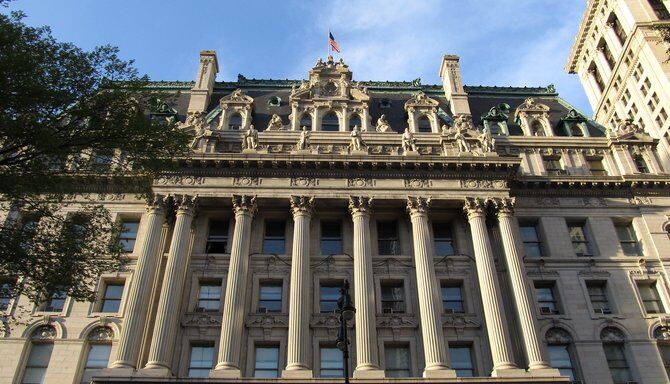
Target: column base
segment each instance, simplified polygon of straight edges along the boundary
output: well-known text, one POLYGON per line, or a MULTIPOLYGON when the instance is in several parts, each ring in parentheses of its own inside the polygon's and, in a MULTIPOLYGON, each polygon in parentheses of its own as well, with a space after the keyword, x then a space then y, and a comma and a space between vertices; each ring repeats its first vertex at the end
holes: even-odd
POLYGON ((560 372, 558 369, 552 368, 541 368, 537 369, 529 369, 527 372, 530 376, 535 377, 557 377, 561 376, 560 372))
POLYGON ((281 377, 285 379, 309 379, 313 378, 313 373, 311 369, 295 369, 293 370, 283 370, 282 373, 281 377))
POLYGON ((505 369, 497 368, 499 369, 494 369, 491 374, 491 377, 527 377, 530 375, 524 369, 516 368, 503 368, 505 369))
POLYGON ((379 368, 368 368, 366 369, 355 369, 353 373, 353 378, 358 379, 383 379, 385 376, 385 371, 379 368))
POLYGON ((235 368, 232 368, 228 369, 216 369, 210 370, 209 374, 209 378, 215 378, 234 379, 238 379, 242 377, 242 375, 240 369, 235 368))
POLYGON ((134 375, 135 369, 131 367, 117 367, 113 368, 106 368, 101 370, 96 376, 109 377, 130 377, 134 375))
POLYGON ((455 370, 448 368, 441 368, 443 369, 438 369, 424 370, 423 375, 424 378, 455 378, 457 377, 456 372, 455 370))
POLYGON ((136 371, 135 376, 142 377, 151 377, 162 378, 173 377, 172 373, 170 369, 166 367, 156 366, 150 366, 152 367, 147 367, 140 369, 136 371))

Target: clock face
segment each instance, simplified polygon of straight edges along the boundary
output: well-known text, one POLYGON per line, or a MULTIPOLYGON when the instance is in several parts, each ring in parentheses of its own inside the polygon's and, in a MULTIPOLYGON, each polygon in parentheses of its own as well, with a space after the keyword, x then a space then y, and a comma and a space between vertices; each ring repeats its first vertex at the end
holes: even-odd
POLYGON ((328 95, 332 95, 337 94, 338 90, 338 88, 337 84, 331 81, 323 86, 324 94, 328 95))

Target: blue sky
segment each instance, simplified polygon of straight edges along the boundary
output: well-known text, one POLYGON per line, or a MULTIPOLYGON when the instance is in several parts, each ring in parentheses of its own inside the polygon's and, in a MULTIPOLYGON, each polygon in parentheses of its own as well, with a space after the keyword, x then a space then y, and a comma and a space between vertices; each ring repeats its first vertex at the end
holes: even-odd
POLYGON ((15 0, 8 9, 21 9, 28 14, 26 22, 31 25, 49 25, 58 39, 72 42, 85 49, 104 44, 117 45, 124 58, 135 58, 138 69, 155 80, 194 80, 199 51, 203 49, 217 50, 220 68, 218 80, 234 80, 239 72, 249 78, 305 78, 308 70, 319 56, 325 56, 329 26, 342 49, 341 55, 353 71, 355 80, 410 80, 420 77, 423 83, 440 84, 438 73, 441 56, 448 53, 460 55, 463 78, 466 85, 529 86, 555 85, 562 97, 590 116, 592 111, 576 75, 568 75, 564 68, 586 4, 585 0, 424 0, 308 1, 294 0, 274 1, 246 0, 242 2, 224 1, 185 1, 129 0, 101 1, 79 0, 15 0))

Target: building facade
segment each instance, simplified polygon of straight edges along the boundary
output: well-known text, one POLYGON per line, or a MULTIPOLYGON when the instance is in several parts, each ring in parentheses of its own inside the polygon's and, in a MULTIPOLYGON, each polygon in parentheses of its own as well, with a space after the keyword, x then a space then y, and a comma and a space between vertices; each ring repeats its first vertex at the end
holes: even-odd
POLYGON ((606 127, 580 114, 557 94, 553 86, 534 88, 462 86, 458 56, 444 55, 440 68, 442 83, 354 81, 344 60, 319 59, 303 81, 248 79, 240 75, 234 82, 215 82, 218 61, 213 51, 202 51, 196 82, 155 82, 151 87, 176 94, 152 114, 152 118, 178 119, 182 128, 193 133, 193 156, 153 182, 154 199, 148 204, 127 193, 89 195, 104 204, 127 229, 123 241, 131 261, 127 269, 101 277, 96 302, 75 302, 56 293, 36 306, 23 297, 1 297, 2 311, 21 317, 21 324, 4 328, 0 344, 0 381, 9 383, 242 382, 342 382, 345 362, 335 344, 338 334, 337 298, 344 281, 349 281, 356 313, 350 328, 352 379, 360 382, 579 383, 666 383, 670 357, 668 254, 670 247, 670 200, 659 140, 632 121, 606 127))

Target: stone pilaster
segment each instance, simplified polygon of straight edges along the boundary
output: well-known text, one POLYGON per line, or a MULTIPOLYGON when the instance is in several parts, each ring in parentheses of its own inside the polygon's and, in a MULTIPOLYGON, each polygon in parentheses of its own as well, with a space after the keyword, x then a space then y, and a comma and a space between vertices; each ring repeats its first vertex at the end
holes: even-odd
POLYGON ((291 268, 291 273, 289 307, 289 316, 287 348, 287 365, 282 374, 283 378, 297 379, 302 378, 311 378, 313 375, 307 361, 311 350, 309 323, 311 308, 309 298, 304 296, 310 291, 310 240, 309 231, 311 218, 314 207, 314 198, 302 196, 291 196, 290 201, 294 222, 294 229, 291 268))
POLYGON ((522 370, 518 369, 513 361, 509 336, 506 332, 507 326, 502 306, 502 302, 493 255, 485 220, 487 202, 480 198, 466 198, 464 207, 471 229, 478 277, 482 299, 486 325, 494 366, 492 376, 506 376, 522 374, 522 370))
POLYGON ((240 358, 241 341, 244 329, 245 299, 252 220, 257 208, 255 196, 234 195, 232 199, 233 209, 235 216, 235 224, 230 257, 229 268, 225 292, 221 296, 225 297, 223 305, 222 323, 217 365, 210 373, 210 377, 241 378, 240 358))
POLYGON ((161 230, 166 218, 165 197, 157 195, 148 206, 142 220, 141 229, 142 237, 137 241, 140 245, 137 255, 137 264, 129 288, 124 318, 118 344, 116 357, 110 365, 111 369, 135 369, 137 365, 140 344, 146 323, 153 281, 160 257, 160 246, 161 230))
POLYGON ((162 285, 150 351, 147 363, 145 367, 145 372, 153 375, 168 376, 172 374, 171 364, 175 342, 179 325, 180 308, 187 268, 190 257, 190 238, 192 221, 195 213, 196 197, 182 195, 175 198, 176 208, 176 219, 162 285))
POLYGON ((500 199, 492 199, 492 203, 497 210, 498 221, 504 249, 507 268, 509 272, 513 293, 516 311, 521 329, 521 333, 529 366, 529 372, 546 376, 559 376, 560 372, 550 367, 543 355, 540 341, 538 337, 536 319, 525 279, 525 272, 519 248, 520 243, 514 229, 514 198, 504 198, 500 199))
POLYGON ((372 198, 364 197, 349 197, 349 210, 352 216, 353 228, 354 298, 354 304, 357 310, 355 315, 356 333, 356 351, 357 363, 354 373, 354 378, 361 378, 378 379, 384 377, 384 371, 380 369, 377 339, 374 288, 370 231, 369 226, 371 211, 372 198))
POLYGON ((410 215, 412 226, 417 286, 421 324, 421 329, 426 366, 422 375, 427 378, 451 378, 456 377, 455 371, 450 369, 448 351, 445 344, 441 318, 442 311, 441 307, 440 290, 434 267, 434 252, 428 224, 428 211, 430 203, 430 199, 418 197, 409 197, 407 203, 407 209, 410 215))

